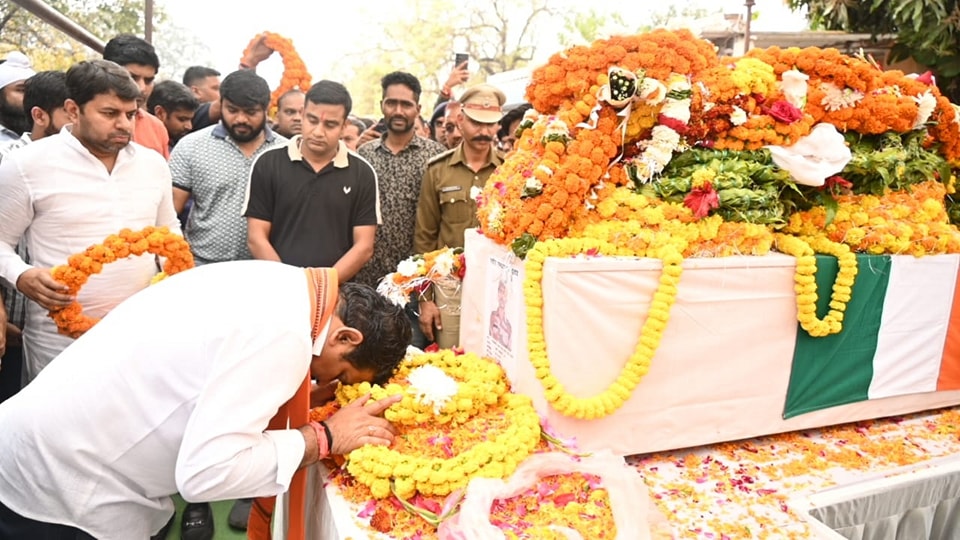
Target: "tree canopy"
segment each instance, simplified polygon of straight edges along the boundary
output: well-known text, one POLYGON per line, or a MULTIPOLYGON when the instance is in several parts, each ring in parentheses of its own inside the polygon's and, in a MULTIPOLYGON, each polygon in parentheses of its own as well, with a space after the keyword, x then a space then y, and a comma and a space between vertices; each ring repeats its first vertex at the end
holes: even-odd
POLYGON ((911 58, 933 70, 938 75, 938 84, 943 92, 956 103, 960 97, 960 0, 865 0, 857 2, 846 0, 788 0, 794 9, 806 6, 812 27, 830 30, 841 30, 882 35, 888 34, 896 36, 896 44, 891 51, 890 62, 911 58))

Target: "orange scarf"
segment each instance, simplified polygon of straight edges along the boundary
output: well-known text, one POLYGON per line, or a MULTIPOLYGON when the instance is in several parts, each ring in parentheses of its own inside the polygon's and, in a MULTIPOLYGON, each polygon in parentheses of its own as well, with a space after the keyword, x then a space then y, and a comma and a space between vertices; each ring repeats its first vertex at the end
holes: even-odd
MULTIPOLYGON (((312 341, 315 341, 334 311, 338 297, 338 280, 336 271, 328 268, 306 268, 306 275, 311 301, 312 341)), ((295 395, 281 407, 268 424, 267 430, 276 430, 302 426, 308 423, 311 385, 310 370, 295 395)), ((289 514, 287 540, 305 540, 305 530, 306 469, 300 468, 295 472, 289 488, 289 514)), ((255 498, 248 522, 247 535, 249 540, 271 540, 271 521, 276 502, 276 496, 255 498)))

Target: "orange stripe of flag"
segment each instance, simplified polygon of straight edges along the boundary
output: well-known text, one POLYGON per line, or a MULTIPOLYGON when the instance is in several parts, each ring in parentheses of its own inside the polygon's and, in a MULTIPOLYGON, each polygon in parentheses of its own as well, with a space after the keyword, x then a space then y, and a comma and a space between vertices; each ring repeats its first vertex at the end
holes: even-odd
POLYGON ((937 384, 937 391, 954 390, 960 389, 960 273, 956 282, 944 349, 937 384))

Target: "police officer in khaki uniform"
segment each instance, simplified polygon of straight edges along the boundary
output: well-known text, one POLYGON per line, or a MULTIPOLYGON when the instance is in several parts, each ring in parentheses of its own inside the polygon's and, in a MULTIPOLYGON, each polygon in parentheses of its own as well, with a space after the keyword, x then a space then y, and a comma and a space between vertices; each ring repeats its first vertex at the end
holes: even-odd
MULTIPOLYGON (((421 186, 417 211, 414 247, 415 253, 424 253, 447 247, 463 247, 465 229, 478 226, 475 199, 472 195, 473 187, 482 188, 486 181, 503 159, 496 149, 496 135, 506 98, 502 91, 490 85, 482 84, 467 89, 459 100, 462 105, 457 122, 463 141, 456 147, 432 158, 428 163, 421 186)), ((451 348, 459 343, 460 303, 460 281, 452 278, 426 292, 420 302, 420 326, 428 340, 435 341, 442 348, 451 348)))

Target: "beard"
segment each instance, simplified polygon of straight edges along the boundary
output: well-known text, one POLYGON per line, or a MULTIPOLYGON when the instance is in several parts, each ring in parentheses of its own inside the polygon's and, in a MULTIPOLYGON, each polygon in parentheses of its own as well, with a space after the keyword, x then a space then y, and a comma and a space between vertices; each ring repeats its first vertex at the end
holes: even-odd
POLYGON ((223 120, 223 124, 229 135, 235 142, 244 143, 255 140, 265 128, 266 118, 259 125, 243 124, 231 124, 223 120))
POLYGON ((21 107, 17 107, 8 102, 0 91, 0 125, 15 132, 19 135, 21 135, 30 129, 29 119, 21 107))

